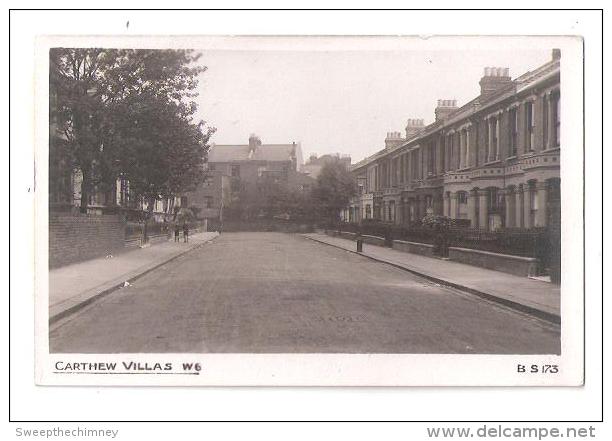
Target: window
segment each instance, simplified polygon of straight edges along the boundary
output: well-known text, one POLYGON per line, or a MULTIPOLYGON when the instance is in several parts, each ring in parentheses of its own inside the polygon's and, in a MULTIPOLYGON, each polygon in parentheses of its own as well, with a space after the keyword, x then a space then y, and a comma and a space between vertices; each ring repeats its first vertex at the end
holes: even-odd
POLYGON ((402 160, 402 156, 398 156, 395 160, 395 177, 396 181, 395 183, 396 185, 400 183, 401 181, 402 160))
POLYGON ((467 204, 467 192, 463 192, 463 191, 457 193, 457 200, 459 204, 467 204))
POLYGON ((420 148, 419 147, 420 165, 419 175, 420 179, 422 179, 426 178, 427 156, 426 147, 424 146, 420 148))
POLYGON ((450 152, 449 141, 448 136, 445 136, 443 141, 444 145, 445 168, 445 172, 451 170, 450 163, 450 156, 451 158, 450 152))
POLYGON ((529 196, 530 198, 530 207, 532 211, 537 211, 538 209, 538 205, 537 192, 532 188, 530 188, 529 196))
POLYGON ((366 204, 365 211, 365 218, 367 219, 371 219, 372 215, 371 205, 370 204, 366 204))
POLYGON ((372 169, 372 191, 374 191, 378 190, 379 186, 379 176, 378 167, 376 164, 372 169))
POLYGON ((469 129, 464 129, 459 132, 459 168, 464 168, 470 166, 470 134, 469 129))
POLYGON ((443 141, 444 147, 445 167, 445 172, 451 171, 451 166, 450 160, 451 156, 450 152, 449 137, 445 136, 443 141))
POLYGON ((486 127, 485 134, 485 150, 484 161, 487 162, 489 161, 490 153, 490 131, 491 133, 490 126, 490 122, 491 121, 487 120, 485 126, 486 127))
POLYGON ((461 136, 461 132, 457 132, 453 135, 456 139, 453 140, 453 145, 455 161, 455 165, 454 163, 456 169, 460 168, 460 158, 461 136))
POLYGON ((187 196, 181 196, 180 201, 180 206, 183 207, 187 207, 188 204, 188 200, 187 196))
POLYGON ((551 97, 546 95, 542 96, 542 112, 543 120, 542 118, 543 134, 543 148, 549 148, 549 137, 550 139, 549 132, 549 106, 551 103, 551 97))
POLYGON ((382 178, 383 188, 387 188, 389 187, 390 179, 390 172, 389 168, 390 168, 388 161, 386 161, 382 166, 381 173, 382 171, 382 178))
POLYGON ((489 189, 488 194, 488 202, 489 210, 491 213, 495 213, 499 211, 499 201, 497 188, 494 187, 489 189))
POLYGON ((560 130, 561 118, 560 99, 560 95, 552 95, 553 103, 552 108, 554 113, 553 117, 554 127, 554 146, 559 148, 560 144, 560 130))
POLYGON ((208 163, 208 170, 213 171, 215 170, 215 164, 213 163, 208 163))
POLYGON ((512 157, 517 156, 518 129, 518 125, 517 114, 516 108, 512 108, 509 113, 510 131, 510 146, 509 156, 512 157))
POLYGON ((121 176, 120 181, 120 205, 122 206, 126 206, 129 200, 129 187, 127 179, 121 176))
POLYGON ((474 159, 474 165, 477 166, 479 165, 479 145, 480 127, 480 123, 477 121, 475 121, 474 124, 473 134, 474 138, 474 149, 475 151, 473 155, 474 159))
POLYGON ((232 165, 231 168, 231 176, 234 177, 240 177, 240 166, 238 165, 232 165))
POLYGON ((207 209, 213 208, 213 197, 211 196, 205 196, 205 208, 209 208, 207 209))
POLYGON ((469 128, 465 130, 465 149, 464 166, 469 168, 470 164, 470 133, 469 128))
POLYGON ((490 154, 489 161, 494 161, 498 159, 498 119, 494 117, 491 121, 491 139, 490 154))
POLYGON ((461 130, 459 133, 459 168, 461 169, 465 167, 465 145, 466 139, 465 130, 461 130))
POLYGON ((429 144, 428 153, 428 176, 432 176, 436 175, 436 171, 435 162, 436 158, 435 151, 435 145, 433 142, 429 144))
POLYGON ((444 142, 444 138, 442 136, 441 138, 439 138, 440 148, 439 152, 440 156, 440 162, 441 162, 440 166, 440 170, 443 174, 446 170, 446 159, 444 142))
POLYGON ((535 219, 539 208, 540 208, 538 203, 537 192, 535 188, 535 182, 530 181, 528 185, 529 209, 530 207, 529 214, 528 226, 531 227, 535 225, 535 219))
POLYGON ((530 152, 534 151, 535 137, 535 121, 534 106, 533 102, 527 102, 525 105, 526 127, 527 128, 526 137, 526 151, 530 152))

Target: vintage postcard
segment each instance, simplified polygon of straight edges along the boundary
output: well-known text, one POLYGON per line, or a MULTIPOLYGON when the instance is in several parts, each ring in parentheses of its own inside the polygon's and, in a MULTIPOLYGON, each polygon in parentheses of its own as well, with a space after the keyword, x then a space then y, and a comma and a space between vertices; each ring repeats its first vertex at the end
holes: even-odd
POLYGON ((584 349, 583 232, 583 42, 579 36, 404 36, 132 37, 46 36, 38 38, 36 84, 36 384, 47 385, 529 386, 575 386, 583 384, 584 349))

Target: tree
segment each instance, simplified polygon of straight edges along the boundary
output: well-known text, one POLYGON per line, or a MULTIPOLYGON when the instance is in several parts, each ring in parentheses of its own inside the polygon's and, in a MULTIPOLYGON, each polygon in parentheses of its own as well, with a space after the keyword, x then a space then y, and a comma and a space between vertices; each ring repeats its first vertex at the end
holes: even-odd
POLYGON ((102 185, 111 186, 119 174, 131 177, 130 186, 142 196, 149 199, 182 189, 200 174, 202 161, 207 149, 207 142, 214 129, 206 128, 204 122, 194 122, 192 118, 197 108, 193 99, 196 95, 197 78, 206 68, 196 64, 199 56, 190 50, 150 50, 54 48, 50 50, 50 117, 59 136, 51 136, 50 153, 67 156, 71 166, 82 173, 81 210, 85 212, 93 186, 102 185), (171 154, 172 162, 168 163, 166 154, 171 154))
POLYGON ((346 167, 345 165, 338 161, 332 161, 323 165, 317 180, 313 193, 313 197, 317 204, 319 213, 328 221, 336 224, 339 220, 340 212, 348 205, 350 200, 356 193, 356 182, 354 177, 346 167))
POLYGON ((109 154, 113 159, 114 167, 130 182, 130 189, 134 195, 142 197, 146 202, 150 214, 156 200, 194 189, 204 178, 203 166, 212 129, 204 130, 203 123, 193 124, 188 116, 184 115, 175 103, 167 102, 152 94, 144 94, 113 107, 115 120, 112 125, 114 132, 114 151, 109 154))

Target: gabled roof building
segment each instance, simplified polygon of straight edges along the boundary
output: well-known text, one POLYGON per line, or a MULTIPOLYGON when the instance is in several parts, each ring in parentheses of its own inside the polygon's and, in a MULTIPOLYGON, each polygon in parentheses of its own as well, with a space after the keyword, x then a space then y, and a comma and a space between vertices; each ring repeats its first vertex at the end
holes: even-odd
POLYGON ((261 216, 271 196, 271 192, 281 188, 289 189, 298 180, 296 174, 301 174, 303 163, 301 147, 299 142, 293 142, 285 144, 263 144, 257 135, 250 135, 248 144, 225 145, 213 144, 208 153, 208 169, 230 177, 230 200, 228 213, 230 217, 251 218, 261 216))
POLYGON ((255 135, 250 135, 248 144, 222 145, 213 143, 208 154, 208 163, 215 164, 228 164, 232 163, 236 164, 240 163, 244 165, 248 164, 265 163, 289 163, 293 170, 298 171, 302 168, 303 162, 301 147, 299 143, 294 142, 286 144, 262 144, 261 139, 255 135))

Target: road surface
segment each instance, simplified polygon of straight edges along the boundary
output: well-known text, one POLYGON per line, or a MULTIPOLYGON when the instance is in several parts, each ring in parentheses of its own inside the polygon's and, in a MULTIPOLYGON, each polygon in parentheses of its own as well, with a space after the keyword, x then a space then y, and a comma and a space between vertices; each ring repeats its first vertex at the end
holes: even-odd
POLYGON ((50 334, 50 351, 58 353, 166 353, 170 352, 215 353, 276 353, 299 352, 352 353, 498 353, 503 354, 560 353, 559 327, 473 296, 434 284, 402 270, 295 235, 279 233, 224 233, 212 242, 181 257, 140 278, 131 286, 117 291, 52 327, 50 334))

